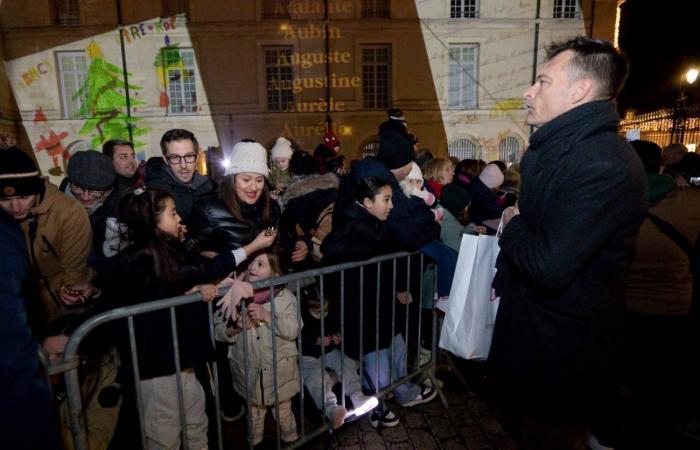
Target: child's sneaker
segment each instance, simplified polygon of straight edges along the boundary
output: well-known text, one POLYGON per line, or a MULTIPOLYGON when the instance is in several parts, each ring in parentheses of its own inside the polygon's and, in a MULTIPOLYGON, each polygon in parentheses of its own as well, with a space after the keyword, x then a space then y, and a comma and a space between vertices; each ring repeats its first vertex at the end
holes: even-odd
POLYGON ((399 424, 399 420, 397 416, 391 411, 386 408, 383 412, 380 408, 376 408, 370 415, 370 424, 375 428, 382 427, 386 427, 388 428, 397 426, 399 424))
POLYGON ((423 386, 421 391, 416 397, 416 398, 400 406, 404 407, 410 407, 429 402, 433 400, 437 394, 436 388, 423 386))
POLYGON ((376 408, 379 402, 376 397, 372 396, 365 396, 361 391, 357 391, 350 396, 354 409, 353 413, 356 416, 361 416, 372 410, 376 408))
POLYGON ((329 417, 331 424, 333 430, 337 429, 343 425, 347 414, 347 410, 341 405, 336 405, 330 410, 329 417))

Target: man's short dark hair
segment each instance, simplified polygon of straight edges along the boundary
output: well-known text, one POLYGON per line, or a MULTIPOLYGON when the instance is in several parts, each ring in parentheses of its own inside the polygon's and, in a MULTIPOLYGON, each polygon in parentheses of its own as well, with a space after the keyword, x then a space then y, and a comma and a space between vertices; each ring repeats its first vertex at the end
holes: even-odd
POLYGON ((655 143, 650 141, 640 140, 633 140, 631 144, 642 162, 646 173, 659 173, 662 163, 662 149, 655 143))
POLYGON ((187 130, 183 129, 171 129, 164 134, 161 139, 160 144, 161 149, 164 156, 166 155, 167 151, 167 144, 171 142, 176 141, 190 140, 194 147, 195 152, 199 152, 199 146, 198 142, 193 133, 187 130))
POLYGON ((111 159, 113 159, 114 149, 117 146, 129 146, 133 151, 135 146, 129 141, 118 139, 116 140, 110 140, 104 143, 102 147, 102 153, 111 159))
POLYGON ((547 53, 546 60, 549 61, 559 54, 569 49, 575 53, 569 63, 570 79, 573 81, 588 77, 596 81, 598 86, 596 97, 600 99, 614 99, 622 88, 628 73, 628 66, 625 59, 612 44, 606 41, 579 36, 565 42, 554 43, 547 47, 547 53))

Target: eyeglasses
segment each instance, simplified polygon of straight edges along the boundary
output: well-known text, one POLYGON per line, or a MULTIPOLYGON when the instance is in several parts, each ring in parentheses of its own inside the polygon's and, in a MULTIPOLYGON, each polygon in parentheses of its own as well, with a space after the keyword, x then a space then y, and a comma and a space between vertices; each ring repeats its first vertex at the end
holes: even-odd
POLYGON ((186 163, 190 164, 195 162, 197 158, 197 153, 192 153, 194 154, 188 154, 183 156, 177 155, 170 155, 166 156, 166 158, 169 164, 173 165, 177 165, 184 159, 185 163, 186 163))
POLYGON ((70 189, 72 193, 76 196, 80 196, 86 193, 91 197, 95 199, 98 199, 103 197, 111 191, 111 189, 105 190, 91 190, 83 189, 74 185, 71 185, 70 189))

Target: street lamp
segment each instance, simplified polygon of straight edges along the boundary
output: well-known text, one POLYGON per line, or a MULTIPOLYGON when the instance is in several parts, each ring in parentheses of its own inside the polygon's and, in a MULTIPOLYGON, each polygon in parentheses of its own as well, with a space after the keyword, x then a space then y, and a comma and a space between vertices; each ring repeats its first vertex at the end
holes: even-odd
POLYGON ((675 105, 673 119, 671 143, 683 143, 685 127, 687 107, 687 97, 683 90, 684 83, 691 85, 695 82, 699 73, 698 69, 692 68, 682 75, 680 82, 680 95, 675 105))

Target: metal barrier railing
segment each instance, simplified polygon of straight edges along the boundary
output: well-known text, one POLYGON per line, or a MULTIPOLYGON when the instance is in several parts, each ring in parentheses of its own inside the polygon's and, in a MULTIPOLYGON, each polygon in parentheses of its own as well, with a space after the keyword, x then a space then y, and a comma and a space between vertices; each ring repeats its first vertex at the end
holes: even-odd
MULTIPOLYGON (((363 349, 363 331, 359 335, 359 377, 365 374, 362 355, 376 351, 376 380, 380 380, 379 342, 380 326, 389 326, 380 320, 381 292, 380 288, 382 264, 391 261, 392 271, 391 324, 392 340, 389 363, 389 386, 374 386, 373 393, 379 400, 401 385, 421 376, 429 377, 443 404, 447 408, 447 402, 435 379, 435 370, 437 350, 437 317, 432 313, 430 362, 420 365, 420 353, 422 338, 422 300, 424 264, 423 255, 402 252, 378 257, 359 263, 346 263, 252 282, 254 289, 269 288, 271 313, 273 380, 275 395, 275 415, 277 419, 276 448, 282 448, 280 421, 275 304, 275 289, 283 285, 296 294, 297 334, 300 404, 298 428, 301 432, 298 440, 287 444, 283 448, 297 448, 329 430, 330 424, 326 417, 325 411, 321 411, 322 424, 312 430, 306 430, 304 407, 304 365, 302 352, 301 283, 310 278, 316 279, 320 290, 320 306, 321 336, 325 336, 325 276, 339 273, 339 298, 341 352, 339 377, 341 389, 340 404, 345 407, 344 367, 346 306, 345 289, 347 270, 359 269, 359 306, 360 329, 363 329, 363 309, 371 304, 371 299, 365 300, 364 271, 371 266, 376 266, 375 314, 375 349, 363 349), (406 259, 406 291, 411 291, 411 259, 419 255, 418 288, 412 291, 418 293, 418 314, 415 341, 409 341, 415 335, 410 332, 410 305, 405 303, 405 323, 402 331, 396 329, 397 291, 397 262, 406 259), (405 348, 403 363, 407 373, 399 379, 394 379, 394 349, 393 340, 399 331, 404 334, 405 348), (415 348, 416 356, 413 364, 409 366, 409 350, 415 348)), ((79 364, 78 349, 88 334, 96 328, 121 319, 127 319, 129 343, 142 443, 146 448, 143 396, 140 381, 134 316, 161 310, 169 310, 179 410, 182 448, 188 449, 181 366, 179 352, 176 307, 202 301, 201 295, 196 293, 109 310, 88 319, 75 330, 66 346, 62 362, 49 368, 49 374, 64 373, 74 447, 78 450, 88 450, 85 419, 78 372, 79 364)), ((247 423, 248 445, 253 448, 251 413, 251 402, 249 360, 247 303, 241 302, 242 336, 244 351, 247 423)), ((223 445, 220 403, 220 388, 217 365, 215 360, 212 368, 217 442, 215 448, 222 449, 223 445)), ((326 398, 324 378, 326 357, 324 345, 321 345, 321 379, 322 399, 326 398)), ((210 337, 215 344, 214 302, 208 303, 210 337)), ((227 291, 228 286, 219 290, 219 298, 227 291)), ((399 292, 403 292, 404 286, 399 286, 399 292)), ((435 279, 432 288, 435 293, 435 279)))

